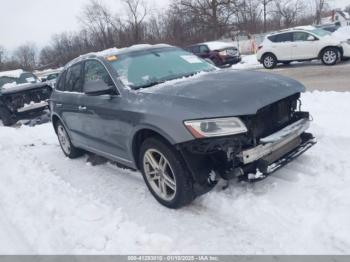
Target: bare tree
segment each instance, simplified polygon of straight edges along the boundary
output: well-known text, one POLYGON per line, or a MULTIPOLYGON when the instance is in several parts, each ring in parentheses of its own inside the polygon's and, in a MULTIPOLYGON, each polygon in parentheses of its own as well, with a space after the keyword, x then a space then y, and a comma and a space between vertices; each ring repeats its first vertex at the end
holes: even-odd
POLYGON ((133 42, 135 43, 139 43, 142 39, 141 40, 141 35, 142 25, 150 10, 149 9, 145 3, 141 0, 124 0, 124 2, 127 8, 128 16, 128 22, 131 28, 133 37, 133 42))
POLYGON ((178 5, 183 8, 186 13, 192 17, 194 22, 199 26, 204 26, 208 34, 209 34, 211 39, 217 39, 233 28, 235 15, 237 12, 237 1, 233 0, 182 0, 177 2, 178 5))
POLYGON ((79 18, 84 27, 88 29, 97 39, 101 48, 108 48, 114 45, 114 35, 113 33, 116 28, 116 25, 113 16, 106 6, 102 4, 99 0, 90 0, 90 2, 84 7, 82 15, 79 18))
POLYGON ((345 7, 344 11, 349 13, 350 15, 350 5, 349 5, 345 7))
POLYGON ((268 12, 267 8, 270 3, 274 1, 272 0, 260 0, 261 2, 262 7, 263 11, 263 31, 266 32, 267 28, 267 16, 268 12))
POLYGON ((293 0, 295 1, 287 0, 275 0, 275 13, 280 17, 284 27, 289 27, 294 25, 297 24, 297 18, 302 15, 304 8, 304 4, 302 0, 293 0))
POLYGON ((4 47, 0 46, 0 65, 3 63, 5 51, 4 47))
POLYGON ((315 8, 316 6, 315 11, 316 11, 315 14, 315 22, 316 24, 320 24, 321 22, 322 14, 325 8, 326 4, 326 0, 314 0, 315 2, 315 8))
POLYGON ((36 64, 36 49, 35 44, 29 43, 28 43, 19 47, 15 50, 14 55, 15 58, 22 67, 23 69, 28 70, 32 70, 35 68, 36 64))

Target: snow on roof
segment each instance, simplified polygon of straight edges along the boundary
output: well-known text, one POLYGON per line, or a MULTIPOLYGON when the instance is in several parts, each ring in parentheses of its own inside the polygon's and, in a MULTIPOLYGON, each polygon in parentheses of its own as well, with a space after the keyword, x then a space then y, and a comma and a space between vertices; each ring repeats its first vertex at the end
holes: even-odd
POLYGON ((4 77, 5 76, 15 78, 19 78, 22 73, 24 73, 24 70, 20 69, 15 70, 9 71, 0 72, 0 77, 4 77))
POLYGON ((293 28, 291 29, 294 30, 312 30, 317 29, 313 26, 309 26, 311 25, 307 26, 301 26, 293 28))
POLYGON ((67 63, 65 67, 67 67, 77 62, 90 57, 104 57, 126 53, 144 50, 156 48, 172 47, 171 45, 163 44, 158 44, 154 45, 148 44, 140 44, 138 45, 134 45, 129 47, 121 48, 116 48, 116 47, 108 49, 101 51, 88 53, 80 56, 67 63))
POLYGON ((235 45, 231 42, 211 41, 213 42, 205 42, 200 44, 207 45, 209 49, 214 50, 218 50, 230 47, 234 47, 235 45))

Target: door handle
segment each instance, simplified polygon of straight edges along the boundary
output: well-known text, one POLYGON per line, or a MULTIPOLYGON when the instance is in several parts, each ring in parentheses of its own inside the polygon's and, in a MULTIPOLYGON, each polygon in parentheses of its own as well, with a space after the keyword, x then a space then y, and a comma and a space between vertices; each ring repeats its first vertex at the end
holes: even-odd
POLYGON ((86 111, 87 109, 87 107, 85 106, 80 106, 78 107, 79 111, 86 111))
POLYGON ((57 102, 56 107, 62 107, 63 105, 59 103, 58 104, 57 102))

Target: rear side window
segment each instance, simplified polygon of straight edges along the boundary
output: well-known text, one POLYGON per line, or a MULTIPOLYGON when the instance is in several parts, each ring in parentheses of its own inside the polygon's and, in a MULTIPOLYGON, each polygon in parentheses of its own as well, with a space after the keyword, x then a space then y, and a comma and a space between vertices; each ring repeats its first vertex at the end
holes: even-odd
POLYGON ((69 68, 67 71, 65 79, 65 91, 74 92, 82 92, 82 79, 81 74, 82 64, 80 63, 78 63, 69 68))
POLYGON ((191 47, 191 52, 196 53, 196 54, 200 53, 200 47, 198 46, 195 46, 191 47))
POLYGON ((205 53, 210 51, 208 47, 209 46, 203 45, 201 45, 199 49, 201 50, 199 50, 201 54, 202 53, 205 53))
POLYGON ((99 62, 94 60, 90 60, 85 62, 85 68, 84 73, 85 71, 84 78, 84 83, 88 82, 89 81, 101 80, 105 82, 108 86, 110 86, 114 85, 112 80, 109 74, 103 65, 99 62))
POLYGON ((283 33, 279 34, 268 37, 269 40, 275 43, 292 42, 293 40, 293 33, 283 33))

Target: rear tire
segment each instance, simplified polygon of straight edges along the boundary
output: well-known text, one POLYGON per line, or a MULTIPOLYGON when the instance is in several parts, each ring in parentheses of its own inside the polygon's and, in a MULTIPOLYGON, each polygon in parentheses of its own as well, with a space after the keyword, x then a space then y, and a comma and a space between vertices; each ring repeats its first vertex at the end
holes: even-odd
POLYGON ((340 57, 340 52, 337 48, 331 47, 327 47, 329 48, 326 48, 322 51, 321 58, 323 64, 329 66, 335 65, 338 61, 340 57))
POLYGON ((77 158, 83 155, 84 154, 83 150, 80 149, 75 147, 74 146, 71 142, 71 140, 63 124, 59 121, 58 121, 56 125, 56 131, 61 148, 63 152, 67 157, 72 159, 77 158))
POLYGON ((6 108, 7 107, 1 106, 0 109, 0 118, 2 121, 4 126, 10 126, 14 125, 17 121, 16 117, 12 114, 11 115, 11 111, 6 108))
POLYGON ((267 69, 271 69, 275 68, 277 64, 277 60, 276 56, 270 53, 263 55, 262 62, 263 66, 267 69))
POLYGON ((189 172, 180 154, 170 145, 164 141, 155 137, 153 137, 145 140, 141 147, 139 158, 139 162, 144 180, 149 190, 159 203, 171 209, 177 209, 190 203, 194 198, 193 182, 189 172))

